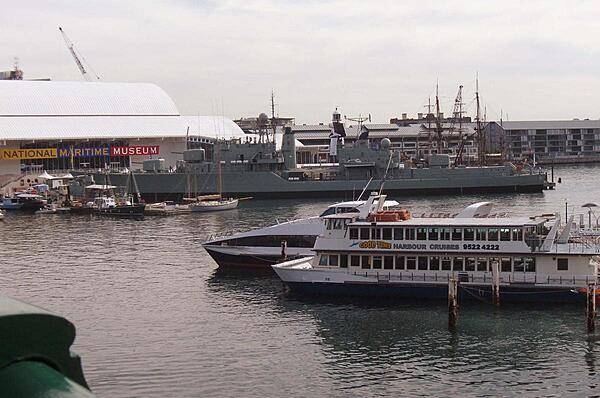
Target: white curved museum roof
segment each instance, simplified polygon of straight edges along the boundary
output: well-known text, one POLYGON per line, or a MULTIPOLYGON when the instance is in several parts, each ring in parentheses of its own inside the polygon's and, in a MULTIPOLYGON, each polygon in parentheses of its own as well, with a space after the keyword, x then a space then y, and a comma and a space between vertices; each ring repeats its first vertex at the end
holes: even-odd
POLYGON ((206 137, 225 138, 239 137, 245 134, 232 120, 219 116, 181 116, 172 99, 160 88, 154 84, 144 83, 65 82, 51 81, 0 81, 0 140, 49 140, 74 139, 152 138, 185 137, 189 128, 189 135, 201 135, 206 137))

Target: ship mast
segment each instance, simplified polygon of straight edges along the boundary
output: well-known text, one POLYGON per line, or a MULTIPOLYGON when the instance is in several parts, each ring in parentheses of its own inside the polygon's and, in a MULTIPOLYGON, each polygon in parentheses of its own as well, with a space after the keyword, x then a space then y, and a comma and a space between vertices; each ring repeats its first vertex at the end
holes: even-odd
POLYGON ((476 127, 477 131, 478 151, 478 155, 479 165, 485 165, 486 161, 485 150, 485 139, 484 134, 482 130, 481 123, 481 114, 479 93, 478 82, 478 74, 476 80, 476 127))
MULTIPOLYGON (((274 90, 272 90, 271 97, 271 109, 272 115, 271 120, 271 124, 273 132, 272 133, 273 143, 277 142, 276 141, 275 137, 276 131, 275 109, 274 92, 274 90)), ((267 142, 268 140, 268 134, 267 136, 267 142)))
POLYGON ((436 83, 436 119, 435 117, 436 125, 436 137, 437 153, 440 154, 442 153, 443 141, 443 130, 441 120, 439 98, 438 87, 438 83, 436 83))
POLYGON ((464 147, 464 142, 462 122, 463 114, 462 106, 464 105, 462 101, 462 92, 463 86, 460 84, 454 105, 452 124, 450 128, 452 134, 454 129, 454 125, 458 122, 458 147, 456 151, 454 163, 455 166, 462 164, 462 154, 464 147))

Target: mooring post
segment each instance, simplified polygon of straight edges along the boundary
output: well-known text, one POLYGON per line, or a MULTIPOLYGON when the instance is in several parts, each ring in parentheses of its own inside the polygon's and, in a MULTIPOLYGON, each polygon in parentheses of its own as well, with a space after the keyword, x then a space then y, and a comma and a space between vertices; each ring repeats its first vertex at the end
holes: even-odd
POLYGON ((593 333, 595 330, 596 305, 596 291, 597 285, 594 283, 589 283, 587 291, 587 303, 586 307, 587 323, 587 329, 588 333, 593 333))
POLYGON ((458 283, 456 278, 452 277, 449 281, 448 290, 448 327, 450 331, 455 331, 457 323, 459 306, 458 308, 458 283))
POLYGON ((281 261, 286 261, 287 259, 286 249, 287 247, 287 242, 288 241, 284 240, 282 241, 281 242, 281 261))
POLYGON ((499 261, 491 261, 492 277, 492 301, 495 306, 500 306, 500 282, 499 261))

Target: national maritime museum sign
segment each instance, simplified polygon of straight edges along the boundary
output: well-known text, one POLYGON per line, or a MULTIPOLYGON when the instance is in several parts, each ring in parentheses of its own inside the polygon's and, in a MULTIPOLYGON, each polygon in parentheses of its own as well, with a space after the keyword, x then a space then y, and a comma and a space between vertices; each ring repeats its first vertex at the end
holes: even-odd
POLYGON ((52 148, 18 149, 4 148, 0 149, 0 160, 46 159, 61 158, 78 158, 130 156, 149 156, 158 155, 160 151, 160 146, 112 146, 90 147, 76 147, 72 146, 68 147, 52 148))

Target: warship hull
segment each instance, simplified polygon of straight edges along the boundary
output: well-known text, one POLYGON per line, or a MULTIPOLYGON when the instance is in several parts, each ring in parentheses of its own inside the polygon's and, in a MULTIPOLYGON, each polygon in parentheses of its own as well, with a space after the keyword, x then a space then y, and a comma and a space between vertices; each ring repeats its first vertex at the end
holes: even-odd
MULTIPOLYGON (((541 192, 546 189, 552 188, 553 184, 548 182, 545 173, 521 174, 507 175, 499 172, 500 168, 479 169, 475 168, 440 170, 436 173, 429 170, 426 176, 416 175, 399 178, 385 179, 385 190, 390 196, 409 195, 430 195, 510 192, 541 192)), ((333 198, 344 199, 356 197, 368 183, 370 179, 347 179, 296 181, 287 180, 274 172, 234 172, 222 174, 223 194, 232 197, 251 197, 263 199, 296 198, 333 198)), ((169 200, 180 201, 183 197, 213 193, 217 191, 215 176, 209 174, 171 173, 143 173, 135 175, 141 196, 147 201, 154 202, 169 200), (190 185, 196 188, 190 190, 190 185)), ((112 184, 121 185, 126 184, 127 174, 110 174, 112 184)), ((382 181, 374 178, 368 185, 367 190, 378 190, 382 181)), ((95 178, 104 178, 98 174, 95 178)))

